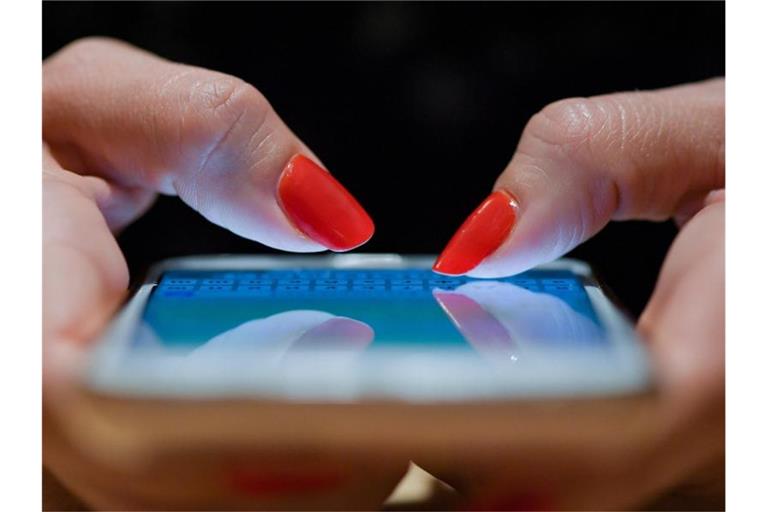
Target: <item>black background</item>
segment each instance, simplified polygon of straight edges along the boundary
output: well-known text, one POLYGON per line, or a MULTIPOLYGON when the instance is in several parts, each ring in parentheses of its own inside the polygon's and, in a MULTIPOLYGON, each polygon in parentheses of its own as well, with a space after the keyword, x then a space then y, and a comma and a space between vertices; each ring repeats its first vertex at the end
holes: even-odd
MULTIPOLYGON (((526 119, 549 102, 566 97, 664 86, 721 75, 725 73, 724 2, 644 3, 221 3, 48 3, 43 3, 43 49, 46 57, 74 39, 94 34, 120 38, 171 59, 219 70, 244 78, 262 91, 282 117, 362 203, 377 223, 377 233, 362 252, 438 253, 467 214, 488 194, 496 177, 510 159, 526 119)), ((665 253, 677 230, 671 223, 622 222, 611 225, 571 254, 590 262, 633 314, 637 315, 649 297, 665 253)), ((165 257, 197 253, 274 251, 210 224, 175 198, 162 197, 149 213, 119 237, 134 276, 152 262, 165 257)))

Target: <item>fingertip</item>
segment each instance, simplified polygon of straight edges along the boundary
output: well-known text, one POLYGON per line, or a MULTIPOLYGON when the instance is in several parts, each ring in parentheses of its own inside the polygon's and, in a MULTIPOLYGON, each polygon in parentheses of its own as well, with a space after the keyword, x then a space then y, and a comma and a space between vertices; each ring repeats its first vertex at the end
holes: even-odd
POLYGON ((474 267, 470 265, 459 265, 445 257, 445 251, 436 260, 432 267, 433 272, 443 275, 450 276, 455 276, 462 275, 471 270, 474 267))
POLYGON ((432 267, 435 272, 447 275, 460 275, 470 272, 498 249, 510 235, 517 221, 518 213, 518 204, 515 198, 508 192, 504 190, 497 190, 490 194, 468 217, 453 236, 432 267))
POLYGON ((704 201, 704 205, 707 206, 721 202, 725 202, 725 188, 722 189, 714 190, 708 193, 704 201))
POLYGON ((371 218, 366 214, 367 220, 365 221, 366 225, 359 236, 350 240, 346 245, 338 245, 334 247, 329 247, 327 248, 333 252, 347 252, 366 244, 371 239, 375 233, 375 226, 371 218))
POLYGON ((297 230, 314 241, 335 252, 343 252, 351 250, 364 244, 373 236, 375 229, 373 221, 366 211, 348 190, 326 170, 302 154, 293 155, 285 167, 279 179, 277 193, 280 206, 288 219, 297 230))

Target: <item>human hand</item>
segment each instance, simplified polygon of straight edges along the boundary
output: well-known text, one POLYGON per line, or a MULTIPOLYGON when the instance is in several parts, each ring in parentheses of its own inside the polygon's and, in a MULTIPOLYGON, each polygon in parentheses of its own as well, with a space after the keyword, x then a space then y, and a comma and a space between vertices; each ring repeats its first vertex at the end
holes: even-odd
POLYGON ((556 102, 533 117, 525 129, 513 159, 496 182, 495 191, 464 223, 435 264, 437 272, 485 277, 507 276, 560 256, 603 228, 610 220, 675 218, 682 228, 668 254, 653 295, 637 326, 647 341, 657 375, 656 436, 640 450, 620 427, 613 441, 624 447, 598 457, 600 447, 586 443, 577 453, 548 454, 522 468, 513 461, 496 461, 485 470, 470 467, 441 476, 467 494, 480 509, 616 509, 640 504, 654 495, 677 486, 709 480, 722 487, 724 451, 724 187, 725 183, 724 80, 720 79, 655 91, 617 94, 556 102))
MULTIPOLYGON (((104 39, 87 39, 73 43, 45 61, 43 92, 44 167, 43 172, 43 259, 44 405, 48 432, 59 410, 57 402, 68 382, 64 362, 75 350, 84 348, 98 334, 125 295, 128 282, 127 265, 113 235, 148 209, 157 193, 176 195, 211 221, 238 234, 276 248, 298 252, 351 249, 367 241, 373 234, 373 223, 357 201, 320 166, 310 150, 288 129, 257 89, 232 76, 164 60, 123 43, 104 39)), ((97 508, 137 508, 135 497, 117 496, 92 481, 96 472, 72 445, 46 435, 45 465, 78 495, 97 508)), ((354 481, 332 490, 340 505, 358 509, 379 505, 403 474, 407 460, 400 469, 366 467, 366 485, 354 481)), ((321 489, 307 495, 307 506, 312 506, 326 491, 321 489)), ((174 503, 151 503, 158 508, 174 503)))

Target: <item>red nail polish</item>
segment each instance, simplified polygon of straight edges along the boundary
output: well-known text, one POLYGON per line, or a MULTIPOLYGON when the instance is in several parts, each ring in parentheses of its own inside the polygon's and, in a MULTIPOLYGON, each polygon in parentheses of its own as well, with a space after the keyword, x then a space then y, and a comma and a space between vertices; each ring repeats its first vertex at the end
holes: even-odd
POLYGON ((516 221, 517 213, 517 206, 512 196, 503 191, 496 191, 483 201, 472 213, 454 235, 433 266, 433 271, 444 274, 455 275, 466 273, 475 267, 484 259, 491 254, 500 246, 510 233, 516 221))
POLYGON ((331 174, 303 155, 296 155, 288 163, 282 173, 278 186, 278 194, 281 206, 288 217, 298 229, 312 239, 334 251, 346 251, 362 245, 370 239, 374 231, 373 222, 366 212, 356 200, 331 174))

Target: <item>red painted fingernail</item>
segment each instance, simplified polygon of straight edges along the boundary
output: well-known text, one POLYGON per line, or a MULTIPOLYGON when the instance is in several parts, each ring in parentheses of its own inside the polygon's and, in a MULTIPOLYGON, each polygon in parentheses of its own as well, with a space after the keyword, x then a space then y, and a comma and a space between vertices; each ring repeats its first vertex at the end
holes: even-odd
POLYGON ((503 191, 496 191, 486 198, 470 215, 454 235, 433 266, 433 271, 444 274, 455 275, 466 273, 475 267, 484 259, 495 251, 509 235, 516 221, 517 213, 517 205, 512 196, 503 191))
POLYGON ((374 231, 374 224, 366 212, 353 196, 328 172, 303 155, 296 155, 288 163, 282 173, 278 186, 278 194, 281 206, 288 217, 298 229, 312 239, 334 251, 346 251, 362 245, 370 239, 374 231))

